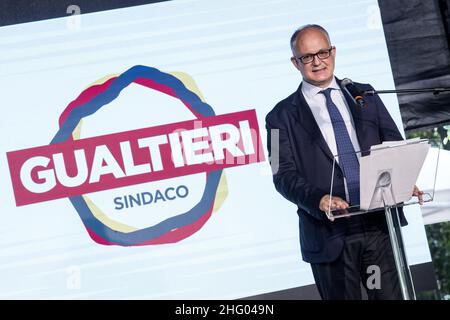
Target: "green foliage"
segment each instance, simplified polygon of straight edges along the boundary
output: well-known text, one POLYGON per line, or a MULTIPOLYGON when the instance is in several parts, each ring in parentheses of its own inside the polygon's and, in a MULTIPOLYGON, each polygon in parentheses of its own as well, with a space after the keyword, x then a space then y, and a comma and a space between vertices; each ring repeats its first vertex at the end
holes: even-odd
POLYGON ((426 138, 431 140, 435 145, 447 150, 450 150, 450 125, 443 125, 438 127, 433 128, 410 131, 406 133, 406 138, 426 138))
POLYGON ((434 128, 430 129, 426 129, 417 131, 407 132, 406 134, 406 138, 410 139, 411 138, 423 138, 430 139, 435 146, 442 148, 444 148, 443 140, 441 136, 439 128, 434 128))
MULTIPOLYGON (((450 222, 443 222, 426 226, 426 230, 428 242, 438 283, 438 293, 429 292, 417 294, 419 299, 443 299, 450 300, 450 222)), ((406 138, 413 138, 418 137, 433 140, 436 145, 446 150, 450 150, 450 125, 444 125, 439 127, 427 129, 417 130, 406 134, 406 138)), ((441 164, 445 166, 449 164, 441 164)))
POLYGON ((443 143, 445 146, 449 143, 450 139, 450 125, 445 125, 447 126, 443 126, 443 129, 447 131, 447 135, 443 138, 443 143))
POLYGON ((450 222, 444 222, 425 226, 431 255, 433 259, 433 263, 438 280, 438 287, 441 299, 446 299, 450 298, 450 222))
POLYGON ((440 139, 441 138, 437 128, 430 128, 432 129, 427 129, 417 130, 409 132, 407 132, 407 138, 417 138, 415 137, 424 138, 431 138, 435 139, 438 138, 440 139))

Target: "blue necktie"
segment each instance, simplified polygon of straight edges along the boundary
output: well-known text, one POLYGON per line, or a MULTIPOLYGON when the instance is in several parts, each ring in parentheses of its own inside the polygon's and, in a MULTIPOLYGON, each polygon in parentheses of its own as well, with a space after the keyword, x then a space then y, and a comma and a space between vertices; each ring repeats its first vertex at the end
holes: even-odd
POLYGON ((359 192, 360 184, 360 165, 344 121, 341 114, 331 98, 331 93, 332 87, 319 92, 325 95, 327 108, 330 116, 335 136, 339 160, 339 164, 345 176, 346 180, 350 203, 351 206, 360 205, 360 196, 359 192))

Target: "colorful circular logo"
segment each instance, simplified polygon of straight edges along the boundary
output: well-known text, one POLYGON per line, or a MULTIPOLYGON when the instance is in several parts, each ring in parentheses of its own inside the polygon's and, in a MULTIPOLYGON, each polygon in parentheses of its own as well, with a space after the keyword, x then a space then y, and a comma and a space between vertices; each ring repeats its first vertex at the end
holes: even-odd
MULTIPOLYGON (((132 246, 171 243, 179 241, 188 237, 198 231, 208 220, 213 212, 226 196, 226 183, 221 170, 206 172, 206 184, 200 200, 190 210, 182 212, 161 221, 154 225, 140 229, 133 228, 122 223, 112 220, 99 209, 88 196, 84 195, 69 197, 71 202, 78 213, 92 239, 98 243, 108 245, 132 246), (219 186, 224 190, 218 198, 217 195, 219 186)), ((122 90, 131 84, 135 83, 164 94, 179 99, 188 110, 199 120, 216 115, 211 106, 201 100, 198 94, 191 90, 177 77, 171 74, 162 72, 155 68, 144 66, 134 66, 122 74, 110 78, 102 83, 93 85, 85 90, 73 101, 66 108, 61 115, 59 123, 60 128, 50 144, 55 144, 72 139, 78 139, 81 120, 99 111, 119 96, 122 90)))

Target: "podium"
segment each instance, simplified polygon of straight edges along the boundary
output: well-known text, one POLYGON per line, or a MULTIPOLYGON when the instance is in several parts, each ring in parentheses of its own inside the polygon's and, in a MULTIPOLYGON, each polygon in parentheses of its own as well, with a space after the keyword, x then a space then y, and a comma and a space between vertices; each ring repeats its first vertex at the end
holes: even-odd
MULTIPOLYGON (((433 167, 434 179, 428 179, 432 184, 428 186, 417 186, 424 191, 421 203, 429 202, 433 200, 439 157, 439 149, 436 156, 431 156, 429 150, 432 145, 432 141, 417 138, 408 140, 385 142, 379 145, 372 146, 370 150, 356 152, 360 165, 360 203, 351 205, 345 210, 337 210, 330 206, 326 212, 329 220, 349 218, 356 215, 370 214, 384 209, 392 249, 396 267, 398 273, 401 291, 404 300, 415 300, 416 297, 410 269, 407 259, 400 223, 399 208, 419 203, 418 199, 413 197, 413 190, 424 163, 433 167)), ((345 173, 339 166, 339 156, 334 156, 332 174, 329 194, 344 199, 348 199, 348 185, 345 179, 345 173), (344 178, 344 185, 337 185, 337 177, 341 172, 344 178)))

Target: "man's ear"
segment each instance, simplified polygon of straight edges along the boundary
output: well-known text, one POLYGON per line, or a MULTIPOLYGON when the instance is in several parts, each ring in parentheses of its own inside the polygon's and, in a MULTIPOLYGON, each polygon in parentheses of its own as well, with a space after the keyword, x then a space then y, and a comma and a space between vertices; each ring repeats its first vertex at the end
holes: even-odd
POLYGON ((290 59, 295 68, 300 71, 299 65, 298 65, 299 63, 297 59, 294 58, 296 57, 291 57, 291 59, 290 59))

